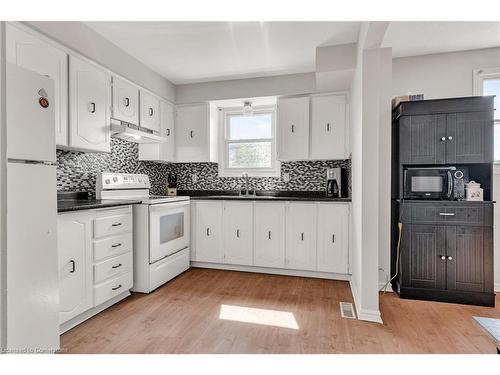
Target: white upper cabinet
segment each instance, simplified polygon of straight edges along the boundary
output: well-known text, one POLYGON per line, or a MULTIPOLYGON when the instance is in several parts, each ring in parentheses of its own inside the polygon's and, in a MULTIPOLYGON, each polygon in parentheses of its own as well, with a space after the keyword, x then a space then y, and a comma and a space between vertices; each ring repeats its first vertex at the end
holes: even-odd
POLYGON ((176 156, 177 162, 210 162, 210 111, 208 103, 200 103, 202 104, 184 105, 177 106, 175 139, 176 147, 176 156))
POLYGON ((162 162, 175 162, 175 108, 173 104, 165 101, 160 101, 160 134, 165 140, 165 142, 154 144, 139 144, 139 160, 148 160, 162 162))
POLYGON ((224 253, 223 244, 222 221, 223 210, 222 201, 218 201, 214 202, 196 202, 195 216, 195 260, 204 262, 221 263, 223 262, 224 253))
POLYGON ((286 259, 287 259, 286 266, 287 268, 299 270, 316 270, 316 245, 317 235, 316 231, 317 213, 315 204, 290 203, 286 220, 287 250, 286 259))
POLYGON ((305 97, 299 97, 279 98, 278 103, 277 128, 278 126, 278 160, 307 160, 309 156, 309 96, 305 97))
POLYGON ((223 223, 224 243, 224 263, 242 265, 253 265, 253 204, 248 202, 228 202, 224 203, 223 223))
POLYGON ((343 159, 347 158, 346 141, 346 99, 345 95, 319 95, 311 97, 311 144, 310 155, 311 159, 343 159))
POLYGON ((262 203, 255 203, 254 234, 254 265, 256 266, 280 268, 284 268, 285 264, 285 203, 276 203, 264 202, 262 203))
POLYGON ((7 61, 24 68, 46 76, 54 80, 54 100, 55 122, 56 144, 59 146, 68 146, 68 57, 66 53, 54 47, 32 34, 7 23, 6 28, 6 53, 7 61))
POLYGON ((140 126, 156 132, 160 132, 160 100, 155 96, 147 92, 140 90, 140 126))
POLYGON ((109 73, 81 59, 74 56, 70 56, 69 63, 69 70, 70 74, 69 85, 70 113, 70 128, 69 146, 78 149, 86 151, 105 152, 110 152, 110 118, 111 96, 111 77, 109 73))
POLYGON ((112 92, 112 117, 115 119, 137 125, 139 124, 139 88, 116 77, 113 77, 112 92))
POLYGON ((318 223, 317 266, 317 271, 348 274, 349 255, 348 250, 348 231, 349 209, 347 204, 320 204, 318 208, 318 223))

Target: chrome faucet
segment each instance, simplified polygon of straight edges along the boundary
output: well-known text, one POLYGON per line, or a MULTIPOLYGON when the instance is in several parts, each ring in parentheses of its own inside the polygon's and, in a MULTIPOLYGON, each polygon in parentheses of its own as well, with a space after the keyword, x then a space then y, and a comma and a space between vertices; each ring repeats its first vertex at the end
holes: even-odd
MULTIPOLYGON (((249 182, 249 177, 248 173, 244 173, 243 172, 242 177, 244 180, 245 187, 244 192, 245 192, 245 196, 249 196, 250 195, 249 182)), ((241 194, 241 189, 240 191, 240 196, 241 194)))

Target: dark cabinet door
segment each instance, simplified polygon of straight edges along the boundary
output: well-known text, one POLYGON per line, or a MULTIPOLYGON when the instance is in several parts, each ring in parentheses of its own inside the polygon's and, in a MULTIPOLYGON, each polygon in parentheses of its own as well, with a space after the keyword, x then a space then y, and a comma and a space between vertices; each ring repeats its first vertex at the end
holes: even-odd
POLYGON ((420 225, 406 224, 403 228, 403 233, 401 253, 401 274, 403 286, 417 288, 440 289, 446 289, 446 227, 433 225, 420 225))
POLYGON ((484 240, 483 227, 465 226, 446 226, 446 239, 447 243, 446 258, 447 290, 474 292, 484 292, 484 240))
POLYGON ((402 164, 440 164, 445 163, 446 151, 445 137, 446 133, 446 115, 417 115, 415 116, 405 116, 400 119, 400 155, 402 164))
POLYGON ((493 143, 494 139, 493 132, 493 112, 470 112, 466 113, 455 113, 447 115, 445 140, 446 146, 446 163, 484 163, 493 161, 493 143))

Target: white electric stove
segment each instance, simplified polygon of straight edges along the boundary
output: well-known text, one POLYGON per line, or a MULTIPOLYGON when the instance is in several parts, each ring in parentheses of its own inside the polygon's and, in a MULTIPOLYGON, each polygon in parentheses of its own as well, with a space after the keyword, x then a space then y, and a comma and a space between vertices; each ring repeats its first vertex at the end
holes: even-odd
POLYGON ((190 204, 189 197, 183 196, 156 196, 149 193, 150 185, 149 176, 140 174, 104 173, 98 173, 96 184, 96 198, 101 199, 142 201, 134 206, 133 210, 134 216, 134 285, 131 291, 149 293, 189 268, 190 224, 190 204))

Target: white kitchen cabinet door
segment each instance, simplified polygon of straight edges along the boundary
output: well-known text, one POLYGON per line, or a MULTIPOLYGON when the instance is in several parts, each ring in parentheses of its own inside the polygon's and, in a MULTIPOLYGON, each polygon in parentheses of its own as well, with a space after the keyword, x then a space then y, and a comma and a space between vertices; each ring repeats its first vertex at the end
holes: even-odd
POLYGON ((346 145, 346 97, 343 95, 325 95, 323 96, 313 96, 311 99, 311 150, 310 155, 311 159, 343 159, 347 158, 346 145))
POLYGON ((318 218, 317 271, 347 274, 348 272, 349 255, 348 248, 348 231, 349 209, 347 204, 320 204, 318 207, 318 218))
POLYGON ((309 97, 291 97, 289 98, 280 98, 278 101, 278 112, 277 121, 279 138, 278 139, 278 160, 306 160, 309 156, 309 97))
POLYGON ((286 220, 286 231, 287 235, 286 252, 286 267, 290 269, 303 270, 316 270, 316 254, 317 232, 316 228, 317 218, 317 210, 315 204, 305 203, 290 203, 288 209, 286 220))
POLYGON ((212 202, 205 202, 197 201, 196 206, 196 261, 218 263, 223 263, 223 245, 222 222, 223 208, 222 201, 212 202))
POLYGON ((285 267, 285 203, 274 203, 264 202, 255 204, 254 223, 254 266, 281 268, 285 267))
POLYGON ((61 324, 77 316, 93 306, 92 252, 92 243, 91 216, 89 212, 80 212, 59 214, 58 219, 58 243, 59 265, 60 319, 61 324))
POLYGON ((155 96, 147 92, 140 90, 140 126, 159 133, 160 131, 160 100, 155 96))
POLYGON ((112 117, 115 119, 137 125, 139 125, 139 88, 116 77, 113 77, 112 92, 112 117))
POLYGON ((139 144, 139 160, 148 160, 162 162, 175 162, 175 109, 173 105, 164 101, 160 101, 160 114, 161 130, 160 135, 165 138, 166 142, 155 144, 139 144))
POLYGON ((176 130, 175 134, 176 152, 176 162, 210 162, 210 115, 209 106, 206 102, 201 104, 187 105, 176 106, 176 130))
POLYGON ((242 265, 253 265, 253 204, 250 202, 234 202, 228 201, 224 202, 223 223, 224 247, 224 262, 229 264, 242 265))
POLYGON ((111 96, 111 78, 110 74, 87 62, 74 56, 70 56, 69 61, 69 93, 70 107, 69 146, 73 148, 85 151, 106 152, 110 152, 110 118, 111 96))
POLYGON ((55 137, 57 146, 68 146, 68 57, 66 53, 43 41, 33 34, 7 23, 6 28, 6 53, 7 61, 24 68, 53 79, 54 83, 54 98, 53 103, 55 115, 55 137))

